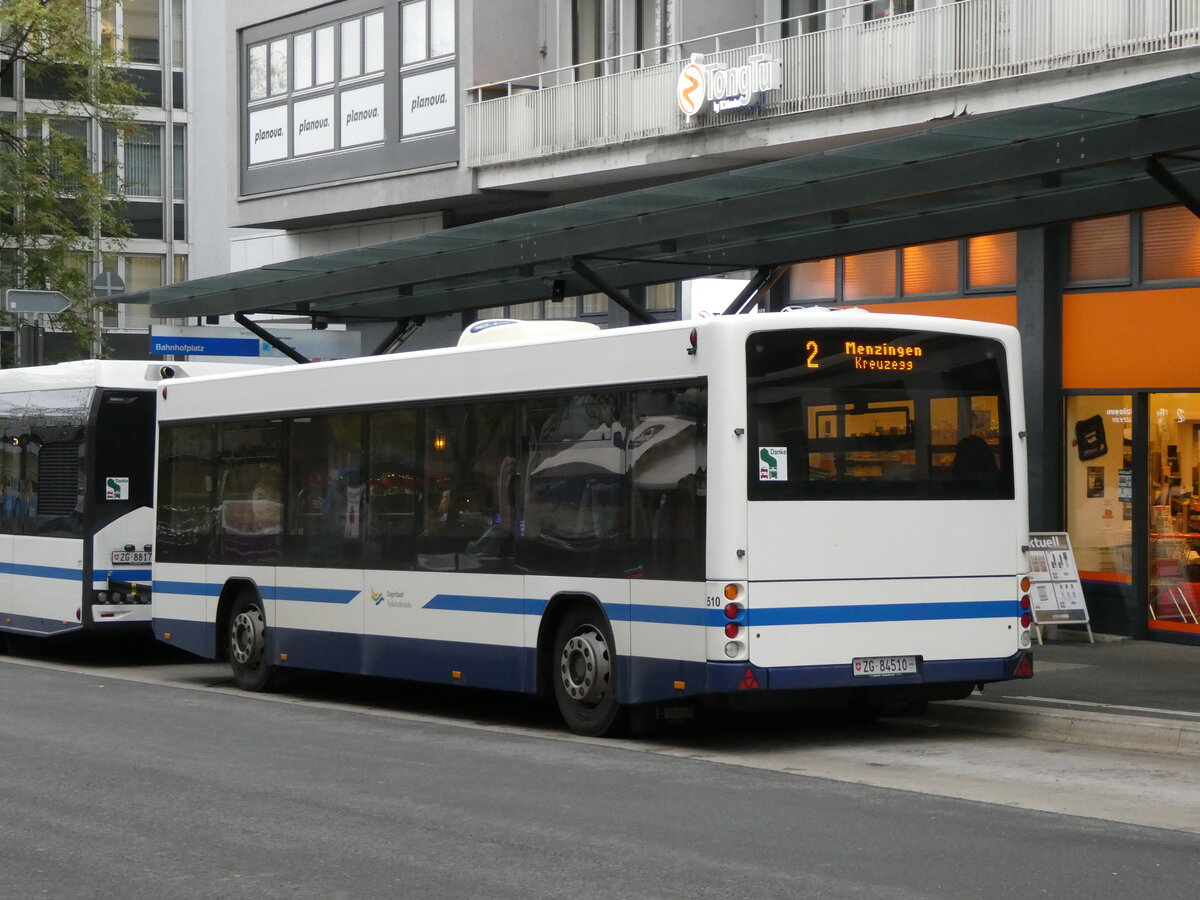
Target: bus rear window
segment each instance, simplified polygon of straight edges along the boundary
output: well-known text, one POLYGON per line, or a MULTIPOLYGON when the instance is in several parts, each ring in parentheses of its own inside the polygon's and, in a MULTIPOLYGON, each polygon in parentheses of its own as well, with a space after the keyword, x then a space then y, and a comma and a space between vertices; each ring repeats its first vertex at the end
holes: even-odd
POLYGON ((747 343, 749 432, 748 495, 751 500, 828 499, 832 500, 1012 499, 1012 441, 1003 345, 991 339, 929 332, 865 329, 796 329, 752 334, 747 343))

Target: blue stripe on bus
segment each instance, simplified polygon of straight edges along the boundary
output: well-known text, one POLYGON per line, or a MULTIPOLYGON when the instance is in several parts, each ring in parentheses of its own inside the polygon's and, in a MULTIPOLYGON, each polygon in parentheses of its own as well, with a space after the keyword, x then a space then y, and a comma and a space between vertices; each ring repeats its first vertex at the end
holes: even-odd
MULTIPOLYGON (((341 589, 259 585, 258 590, 263 599, 313 603, 348 604, 361 594, 361 590, 341 589)), ((154 582, 153 587, 156 593, 189 596, 219 596, 222 585, 200 582, 183 582, 158 580, 154 582)))
MULTIPOLYGON (((701 626, 723 626, 727 620, 721 610, 609 603, 604 605, 610 619, 620 621, 701 626)), ((543 615, 549 601, 530 598, 437 594, 422 608, 440 610, 518 615, 543 615)))
POLYGON ((80 581, 83 576, 83 570, 68 568, 14 564, 0 564, 0 574, 80 581))
POLYGON ((153 584, 154 593, 193 596, 218 596, 221 589, 220 585, 198 582, 183 582, 156 580, 153 584))
POLYGON ((1016 601, 971 601, 881 604, 845 606, 794 607, 772 609, 750 608, 750 626, 826 624, 994 618, 1017 618, 1022 611, 1016 601))
MULTIPOLYGON (((747 625, 760 627, 786 625, 836 624, 1020 617, 1021 611, 1015 601, 969 601, 771 608, 750 608, 747 625)), ((604 608, 612 621, 708 627, 721 627, 727 623, 723 610, 652 605, 608 603, 604 608)), ((549 601, 531 598, 476 595, 436 594, 422 608, 431 610, 516 615, 542 615, 549 601)), ((259 586, 264 599, 346 605, 362 592, 348 589, 259 586)), ((154 585, 155 591, 165 594, 215 596, 220 592, 220 586, 206 583, 158 581, 154 585)))
POLYGON ((273 590, 269 588, 259 588, 266 599, 272 599, 299 602, 336 604, 343 605, 348 604, 361 594, 362 590, 315 588, 284 586, 276 586, 273 590))
POLYGON ((611 619, 641 623, 698 626, 723 626, 727 621, 722 610, 634 604, 627 605, 615 604, 605 604, 605 610, 611 619))
POLYGON ((469 612, 479 612, 515 615, 525 615, 527 611, 525 598, 440 594, 431 598, 422 608, 426 609, 469 612))

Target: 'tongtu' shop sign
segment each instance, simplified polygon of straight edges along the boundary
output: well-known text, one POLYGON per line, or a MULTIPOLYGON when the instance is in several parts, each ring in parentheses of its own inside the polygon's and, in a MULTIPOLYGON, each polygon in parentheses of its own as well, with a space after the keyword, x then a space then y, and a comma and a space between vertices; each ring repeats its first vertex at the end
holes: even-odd
POLYGON ((782 84, 782 63, 768 54, 752 55, 746 65, 731 67, 722 62, 704 63, 704 54, 693 54, 681 71, 677 83, 676 95, 679 108, 689 119, 711 111, 715 113, 762 104, 764 92, 781 89, 782 84))

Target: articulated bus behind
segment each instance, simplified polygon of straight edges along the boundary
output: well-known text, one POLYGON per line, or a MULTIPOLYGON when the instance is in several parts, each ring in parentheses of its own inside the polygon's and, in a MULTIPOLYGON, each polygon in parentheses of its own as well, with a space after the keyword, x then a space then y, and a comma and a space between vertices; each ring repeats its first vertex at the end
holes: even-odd
POLYGON ((155 388, 163 379, 204 370, 212 372, 247 366, 89 360, 0 371, 0 642, 20 636, 47 637, 85 630, 112 630, 127 626, 149 628, 154 530, 153 493, 155 415, 155 388))
POLYGON ((975 686, 1031 674, 1028 598, 1022 594, 1028 536, 1020 354, 1016 331, 1005 326, 849 310, 806 310, 599 331, 579 323, 480 322, 471 327, 458 347, 174 382, 161 391, 154 627, 159 638, 208 658, 228 656, 240 686, 262 691, 282 669, 327 670, 553 696, 568 727, 585 734, 606 734, 626 718, 674 706, 861 705, 871 710, 967 695, 975 686))

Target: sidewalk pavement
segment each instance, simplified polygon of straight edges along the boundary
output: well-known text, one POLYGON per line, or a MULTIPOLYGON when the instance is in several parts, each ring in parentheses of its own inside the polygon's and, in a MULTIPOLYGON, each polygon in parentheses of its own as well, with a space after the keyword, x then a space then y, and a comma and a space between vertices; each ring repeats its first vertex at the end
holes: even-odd
POLYGON ((1050 627, 1045 633, 1045 645, 1034 645, 1034 678, 989 685, 964 701, 930 704, 929 715, 950 727, 1048 740, 1200 757, 1200 647, 1096 635, 1096 643, 1088 643, 1086 633, 1050 627))

